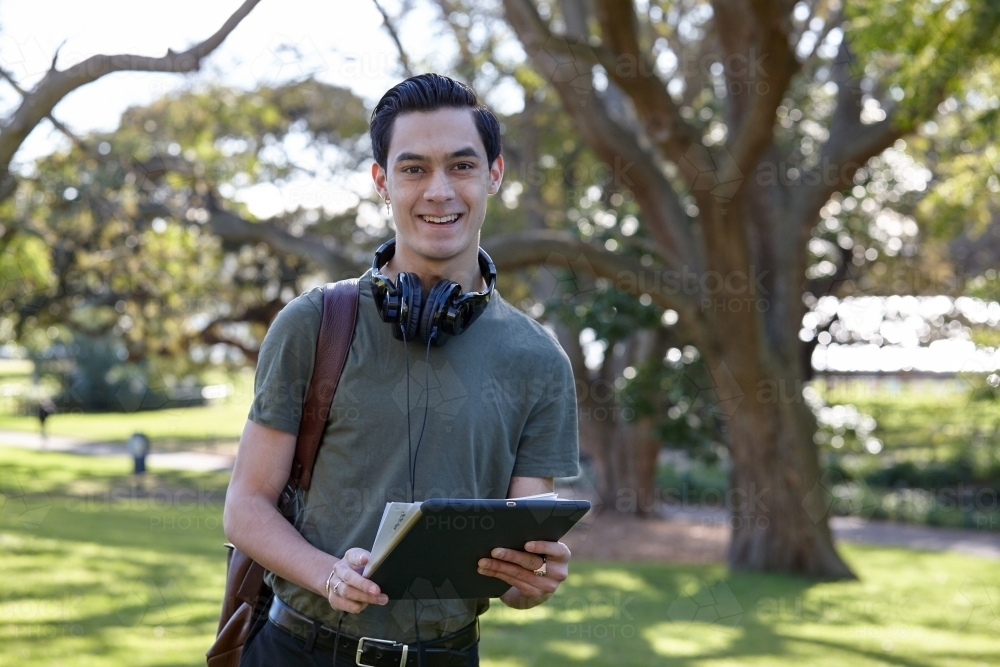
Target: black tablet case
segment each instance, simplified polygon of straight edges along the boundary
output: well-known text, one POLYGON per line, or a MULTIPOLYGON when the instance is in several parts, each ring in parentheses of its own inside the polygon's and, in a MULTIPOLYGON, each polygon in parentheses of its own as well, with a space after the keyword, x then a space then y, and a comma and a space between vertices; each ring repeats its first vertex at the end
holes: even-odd
POLYGON ((408 532, 369 576, 390 599, 463 599, 499 597, 511 587, 509 583, 477 573, 478 559, 490 556, 492 549, 499 547, 523 551, 525 543, 532 540, 557 541, 590 510, 590 502, 581 500, 428 499, 421 504, 421 516, 408 532))

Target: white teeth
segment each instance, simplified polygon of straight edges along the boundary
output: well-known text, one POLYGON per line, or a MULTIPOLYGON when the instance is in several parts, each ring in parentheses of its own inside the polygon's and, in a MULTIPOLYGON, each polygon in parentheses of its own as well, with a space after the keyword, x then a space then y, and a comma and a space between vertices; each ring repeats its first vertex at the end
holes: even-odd
POLYGON ((428 222, 440 224, 449 223, 454 221, 458 219, 459 215, 457 214, 453 214, 448 216, 438 218, 440 217, 426 216, 428 215, 421 216, 424 220, 428 222))

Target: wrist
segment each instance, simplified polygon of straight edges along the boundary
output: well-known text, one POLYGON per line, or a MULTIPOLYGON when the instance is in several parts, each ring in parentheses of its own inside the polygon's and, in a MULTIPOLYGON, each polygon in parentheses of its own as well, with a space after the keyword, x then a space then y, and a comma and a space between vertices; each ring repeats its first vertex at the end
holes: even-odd
POLYGON ((324 558, 321 565, 314 575, 313 580, 315 587, 314 592, 320 595, 324 595, 328 599, 336 578, 334 571, 335 565, 341 560, 330 555, 328 558, 324 558))

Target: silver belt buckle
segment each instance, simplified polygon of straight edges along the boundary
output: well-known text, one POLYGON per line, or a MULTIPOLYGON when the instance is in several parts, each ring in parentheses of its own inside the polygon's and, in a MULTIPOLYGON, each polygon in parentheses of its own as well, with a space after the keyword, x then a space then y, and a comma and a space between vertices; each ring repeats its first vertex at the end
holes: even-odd
POLYGON ((362 652, 366 641, 375 643, 386 644, 392 647, 402 646, 402 651, 401 658, 399 664, 400 667, 405 667, 408 651, 408 645, 404 643, 400 643, 395 641, 368 637, 361 637, 358 641, 358 646, 356 654, 356 664, 360 667, 376 667, 362 662, 362 652))

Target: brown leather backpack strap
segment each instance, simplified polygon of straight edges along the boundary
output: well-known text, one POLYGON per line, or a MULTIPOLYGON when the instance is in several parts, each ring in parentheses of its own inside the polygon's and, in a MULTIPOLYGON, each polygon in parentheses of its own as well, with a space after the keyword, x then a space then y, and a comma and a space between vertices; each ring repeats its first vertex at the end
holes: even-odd
POLYGON ((289 484, 292 488, 309 489, 314 463, 326 424, 333 399, 352 343, 356 320, 359 295, 359 282, 356 278, 326 285, 323 290, 324 304, 313 372, 303 409, 289 484))

